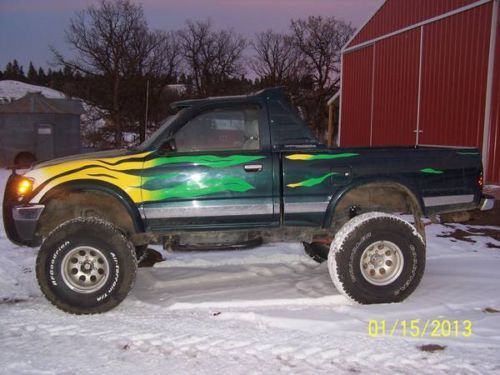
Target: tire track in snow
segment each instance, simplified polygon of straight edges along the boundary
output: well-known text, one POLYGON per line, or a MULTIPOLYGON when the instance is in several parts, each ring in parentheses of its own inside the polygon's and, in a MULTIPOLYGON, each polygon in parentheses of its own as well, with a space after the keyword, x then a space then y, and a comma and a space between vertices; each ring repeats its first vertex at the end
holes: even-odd
MULTIPOLYGON (((375 339, 364 348, 354 353, 350 350, 353 343, 359 343, 359 337, 346 337, 344 347, 330 347, 324 336, 318 338, 315 346, 303 345, 300 335, 290 337, 290 332, 284 332, 284 340, 280 343, 267 339, 267 331, 256 332, 252 335, 245 335, 247 329, 241 326, 245 339, 227 337, 227 330, 222 326, 220 334, 209 332, 201 334, 170 332, 161 329, 156 332, 144 332, 140 333, 118 332, 114 329, 100 330, 101 326, 71 324, 67 325, 44 323, 27 325, 19 322, 6 325, 0 338, 0 346, 13 345, 19 340, 36 342, 36 338, 40 336, 65 339, 77 342, 81 339, 103 342, 123 350, 154 356, 183 357, 187 360, 195 358, 213 360, 217 358, 224 358, 243 363, 265 363, 282 371, 323 373, 334 370, 342 372, 358 372, 382 373, 388 370, 425 373, 449 373, 458 367, 463 371, 480 374, 485 368, 480 369, 464 359, 462 363, 457 363, 456 357, 445 354, 431 355, 414 350, 407 351, 408 355, 403 358, 394 358, 391 348, 401 345, 404 340, 395 340, 391 343, 375 339), (378 345, 383 345, 387 348, 381 352, 378 345)), ((234 322, 223 322, 223 326, 234 322)))

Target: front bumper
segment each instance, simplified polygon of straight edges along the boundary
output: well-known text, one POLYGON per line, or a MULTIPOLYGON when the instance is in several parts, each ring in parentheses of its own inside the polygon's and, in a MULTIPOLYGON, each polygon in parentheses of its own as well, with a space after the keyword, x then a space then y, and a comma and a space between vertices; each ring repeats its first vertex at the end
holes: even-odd
POLYGON ((26 206, 17 206, 12 208, 12 215, 17 233, 20 238, 24 241, 31 244, 35 242, 35 233, 37 228, 38 220, 45 206, 43 205, 30 205, 26 206))
POLYGON ((3 217, 5 232, 10 241, 18 245, 35 247, 39 245, 40 240, 36 235, 38 220, 43 211, 44 206, 39 204, 27 204, 17 201, 16 188, 20 176, 16 175, 11 175, 8 180, 5 189, 3 205, 3 217))
POLYGON ((481 211, 485 211, 493 209, 495 204, 495 198, 485 195, 483 195, 482 199, 481 199, 479 208, 481 211))

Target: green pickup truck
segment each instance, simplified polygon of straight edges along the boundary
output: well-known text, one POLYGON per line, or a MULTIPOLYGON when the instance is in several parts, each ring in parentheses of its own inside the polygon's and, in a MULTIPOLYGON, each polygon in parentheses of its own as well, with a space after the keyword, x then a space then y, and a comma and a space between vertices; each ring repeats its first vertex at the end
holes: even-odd
POLYGON ((493 200, 482 195, 482 170, 480 154, 476 149, 420 147, 328 148, 318 142, 290 104, 281 88, 271 88, 250 95, 181 101, 173 104, 176 114, 168 118, 152 137, 135 149, 80 155, 39 163, 22 175, 12 174, 7 183, 3 205, 4 226, 9 239, 16 244, 40 247, 36 267, 37 279, 44 294, 55 306, 67 312, 79 314, 101 313, 115 307, 127 296, 134 282, 138 260, 150 242, 161 242, 170 249, 186 247, 212 248, 250 245, 265 241, 302 241, 308 253, 317 260, 326 260, 334 286, 348 298, 363 304, 399 302, 409 296, 421 280, 425 266, 425 234, 422 218, 434 214, 492 208, 493 200), (400 214, 409 214, 410 222, 403 220, 400 214))

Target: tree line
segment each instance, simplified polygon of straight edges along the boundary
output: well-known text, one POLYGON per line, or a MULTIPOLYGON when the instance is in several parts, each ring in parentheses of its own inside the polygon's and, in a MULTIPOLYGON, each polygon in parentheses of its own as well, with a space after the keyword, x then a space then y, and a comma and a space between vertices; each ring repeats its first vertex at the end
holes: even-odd
POLYGON ((6 64, 4 71, 0 70, 0 80, 14 80, 36 85, 44 86, 53 88, 63 90, 65 82, 70 82, 79 76, 79 72, 73 72, 69 69, 64 68, 54 69, 49 68, 45 70, 41 67, 36 68, 32 62, 30 62, 27 71, 24 70, 24 66, 20 65, 18 61, 15 59, 6 64))
POLYGON ((327 122, 326 102, 339 89, 340 50, 355 31, 351 25, 334 17, 312 16, 291 21, 287 32, 279 33, 270 29, 256 34, 253 38, 246 38, 231 28, 219 29, 209 20, 187 20, 180 30, 153 30, 148 26, 142 7, 130 0, 103 0, 97 5, 92 5, 76 13, 66 31, 66 40, 73 53, 70 57, 52 47, 54 70, 36 69, 31 62, 26 75, 16 60, 8 63, 4 71, 0 73, 0 79, 14 79, 55 88, 70 96, 79 97, 89 104, 99 108, 106 121, 93 136, 105 143, 99 146, 123 146, 125 133, 136 133, 140 142, 169 112, 169 103, 178 99, 240 94, 271 86, 285 86, 293 102, 299 107, 301 115, 321 139, 327 122))

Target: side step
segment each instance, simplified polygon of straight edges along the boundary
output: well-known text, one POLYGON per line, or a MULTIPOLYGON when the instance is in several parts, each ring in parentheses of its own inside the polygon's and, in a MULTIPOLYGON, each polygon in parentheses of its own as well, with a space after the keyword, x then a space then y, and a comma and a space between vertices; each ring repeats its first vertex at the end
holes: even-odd
POLYGON ((169 241, 164 242, 163 247, 168 250, 185 252, 198 251, 212 251, 241 250, 245 250, 254 248, 260 246, 263 242, 262 238, 256 238, 251 240, 235 243, 215 243, 185 244, 173 243, 169 241))

